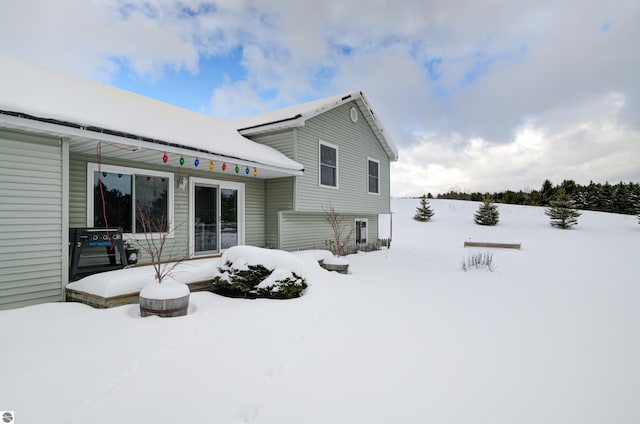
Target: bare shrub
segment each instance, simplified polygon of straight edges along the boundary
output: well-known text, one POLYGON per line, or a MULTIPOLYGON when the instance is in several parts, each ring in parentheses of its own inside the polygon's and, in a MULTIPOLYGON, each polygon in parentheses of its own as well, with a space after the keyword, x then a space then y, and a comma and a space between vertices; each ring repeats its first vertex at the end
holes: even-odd
POLYGON ((144 238, 138 242, 140 249, 148 255, 153 266, 156 280, 160 283, 167 277, 172 275, 176 267, 187 259, 188 255, 186 252, 178 259, 169 263, 163 262, 167 240, 174 234, 175 230, 171 225, 166 216, 154 216, 150 209, 137 209, 136 214, 137 222, 143 230, 144 238))
POLYGON ((493 255, 489 252, 478 252, 469 255, 465 258, 462 259, 462 270, 466 272, 473 269, 480 270, 484 269, 493 272, 495 268, 493 261, 493 255))
POLYGON ((352 235, 354 231, 354 225, 344 224, 344 219, 340 213, 336 212, 334 208, 330 207, 328 210, 323 208, 323 215, 325 220, 329 225, 333 234, 334 239, 329 241, 330 245, 330 249, 333 254, 337 256, 346 256, 345 245, 352 235))

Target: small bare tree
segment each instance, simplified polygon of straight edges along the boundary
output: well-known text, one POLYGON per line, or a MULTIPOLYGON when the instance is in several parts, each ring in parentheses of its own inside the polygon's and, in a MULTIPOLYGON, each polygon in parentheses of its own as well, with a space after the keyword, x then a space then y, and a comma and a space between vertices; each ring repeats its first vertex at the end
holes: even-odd
POLYGON ((354 232, 354 227, 351 225, 345 226, 343 216, 336 211, 332 206, 328 210, 323 207, 323 215, 325 220, 329 225, 332 231, 334 239, 331 240, 330 251, 337 256, 345 256, 345 244, 354 232))
POLYGON ((143 209, 139 208, 136 212, 136 218, 137 222, 142 228, 144 235, 144 240, 139 242, 139 246, 142 251, 149 255, 155 274, 155 278, 160 284, 167 277, 173 274, 176 267, 188 257, 185 254, 175 261, 166 264, 162 260, 168 237, 175 233, 175 228, 173 228, 165 215, 158 217, 153 216, 151 209, 143 209))

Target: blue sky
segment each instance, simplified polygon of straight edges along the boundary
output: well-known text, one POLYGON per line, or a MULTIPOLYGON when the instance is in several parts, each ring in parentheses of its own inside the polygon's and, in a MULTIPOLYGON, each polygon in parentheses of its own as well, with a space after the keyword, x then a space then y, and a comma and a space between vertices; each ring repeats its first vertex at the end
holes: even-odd
POLYGON ((362 89, 400 149, 400 159, 392 168, 392 192, 399 196, 451 190, 480 191, 538 188, 547 177, 557 184, 568 178, 584 184, 593 181, 640 181, 640 57, 636 52, 639 36, 640 2, 593 0, 542 1, 394 0, 313 1, 273 0, 179 0, 66 0, 60 3, 43 0, 8 0, 0 16, 0 53, 80 75, 223 119, 233 119, 323 97, 362 89))

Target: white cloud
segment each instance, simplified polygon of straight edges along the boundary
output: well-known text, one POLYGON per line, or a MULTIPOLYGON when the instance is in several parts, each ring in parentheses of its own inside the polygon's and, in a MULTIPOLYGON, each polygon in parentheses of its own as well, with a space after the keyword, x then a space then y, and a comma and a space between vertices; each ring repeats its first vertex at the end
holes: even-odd
POLYGON ((0 37, 3 41, 0 51, 6 54, 54 67, 85 76, 108 80, 111 74, 117 70, 118 66, 114 59, 128 63, 136 74, 157 79, 162 73, 165 66, 197 72, 198 52, 178 25, 160 21, 135 10, 124 20, 116 5, 109 2, 89 2, 82 0, 69 0, 62 2, 30 0, 4 3, 0 21, 0 37))
POLYGON ((601 182, 607 180, 611 182, 640 180, 640 172, 637 159, 640 155, 640 133, 630 127, 619 118, 625 113, 624 97, 617 93, 612 93, 602 98, 580 105, 580 112, 561 110, 546 115, 535 124, 529 123, 518 128, 513 137, 508 143, 493 143, 481 138, 465 138, 457 133, 444 136, 437 134, 416 134, 416 143, 400 150, 401 161, 392 165, 392 192, 397 196, 414 195, 429 192, 433 194, 446 192, 452 189, 468 191, 498 191, 510 189, 516 191, 527 188, 538 188, 546 178, 557 184, 566 179, 572 179, 581 184, 587 184, 591 178, 601 182))
POLYGON ((273 104, 263 99, 255 89, 247 81, 239 81, 234 83, 228 82, 224 85, 215 89, 213 92, 210 104, 211 110, 211 114, 222 119, 234 119, 253 115, 264 112, 273 108, 273 104))

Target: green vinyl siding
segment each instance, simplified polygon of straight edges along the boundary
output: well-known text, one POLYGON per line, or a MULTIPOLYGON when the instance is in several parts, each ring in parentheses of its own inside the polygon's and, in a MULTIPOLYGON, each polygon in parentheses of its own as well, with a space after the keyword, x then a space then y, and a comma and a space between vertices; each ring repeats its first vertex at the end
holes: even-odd
POLYGON ((293 158, 295 153, 294 150, 294 132, 291 130, 286 130, 264 135, 257 135, 248 137, 254 141, 271 147, 279 151, 288 157, 293 158))
MULTIPOLYGON (((164 165, 150 164, 124 160, 115 160, 107 158, 102 158, 101 162, 105 164, 137 169, 147 169, 174 173, 174 182, 176 186, 180 178, 187 177, 208 178, 229 181, 245 183, 245 244, 260 246, 265 245, 264 180, 252 177, 240 176, 205 170, 184 169, 164 165)), ((96 163, 96 156, 72 154, 70 161, 71 177, 69 198, 70 202, 70 227, 87 227, 87 162, 96 163)), ((178 259, 187 255, 189 230, 189 189, 182 191, 174 186, 174 214, 175 230, 174 237, 168 240, 165 250, 168 254, 164 259, 178 259)), ((144 253, 140 251, 139 264, 149 263, 144 253)))
POLYGON ((63 170, 65 162, 65 149, 59 139, 27 135, 15 132, 0 131, 0 157, 11 159, 0 161, 0 239, 0 309, 14 308, 44 302, 61 300, 66 277, 66 259, 63 255, 66 242, 65 208, 63 204, 63 170))
POLYGON ((317 212, 332 207, 337 211, 345 213, 388 213, 390 206, 389 200, 390 188, 389 176, 390 172, 389 159, 372 130, 359 110, 360 118, 356 123, 352 122, 349 115, 351 107, 358 107, 355 102, 350 102, 321 114, 307 121, 304 127, 295 129, 295 160, 304 164, 305 174, 295 179, 295 210, 301 212, 317 212), (338 188, 319 186, 319 146, 321 141, 337 147, 338 151, 338 188), (380 161, 379 178, 379 194, 368 193, 368 158, 380 161))
MULTIPOLYGON (((311 213, 300 213, 283 211, 279 213, 280 235, 280 243, 279 248, 290 251, 308 249, 329 249, 329 241, 334 239, 333 233, 329 225, 324 218, 323 214, 311 213)), ((348 235, 352 228, 353 231, 344 245, 351 245, 355 244, 355 219, 368 219, 368 242, 377 240, 378 230, 378 215, 347 214, 343 214, 342 217, 344 229, 344 236, 348 235)))
POLYGON ((265 180, 254 179, 251 177, 238 179, 238 182, 245 182, 245 244, 255 246, 262 247, 266 244, 265 239, 265 180))
POLYGON ((265 204, 266 246, 279 247, 278 222, 278 212, 283 211, 289 211, 293 209, 293 177, 275 179, 266 181, 265 204))

